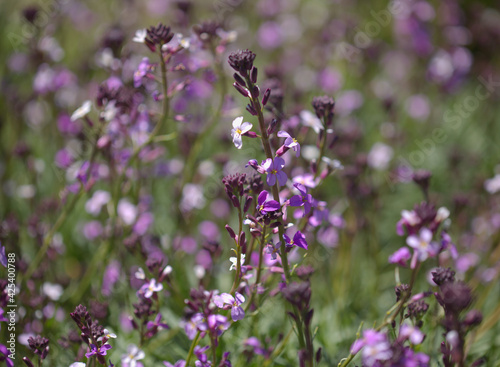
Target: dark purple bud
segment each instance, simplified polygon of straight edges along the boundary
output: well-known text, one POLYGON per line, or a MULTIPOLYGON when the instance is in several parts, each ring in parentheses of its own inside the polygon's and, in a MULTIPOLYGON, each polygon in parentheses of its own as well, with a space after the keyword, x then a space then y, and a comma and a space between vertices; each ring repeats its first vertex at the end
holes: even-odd
POLYGON ((31 361, 28 357, 23 357, 22 359, 25 364, 29 367, 34 367, 33 363, 31 361))
POLYGON ((251 71, 250 77, 251 81, 251 82, 255 84, 257 82, 258 70, 255 66, 254 66, 251 71))
POLYGON ((277 222, 274 222, 270 224, 270 228, 276 228, 282 225, 283 224, 279 221, 275 221, 277 222))
POLYGON ((464 319, 464 324, 470 327, 473 327, 478 325, 482 322, 483 318, 483 317, 480 311, 474 309, 468 312, 464 319))
POLYGON ((230 226, 226 224, 226 226, 225 227, 231 238, 236 239, 236 235, 234 231, 230 226))
POLYGON ((267 103, 271 94, 271 90, 268 88, 267 88, 262 99, 262 105, 265 106, 266 106, 267 103))
POLYGON ((240 202, 238 198, 234 195, 232 195, 231 200, 232 203, 234 207, 239 208, 240 206, 240 202))
POLYGON ((321 347, 317 350, 315 358, 317 364, 319 364, 321 360, 322 355, 321 351, 322 353, 322 349, 321 347))
POLYGON ((253 98, 258 98, 260 94, 260 90, 258 86, 256 84, 252 89, 252 93, 251 93, 253 98))
POLYGON ((270 124, 267 130, 267 132, 268 136, 272 134, 275 131, 278 124, 278 120, 277 119, 273 119, 270 124))
POLYGON ((432 272, 431 273, 433 281, 439 286, 447 282, 454 282, 455 278, 455 272, 450 268, 438 268, 432 272))
POLYGON ((253 197, 252 196, 248 196, 246 199, 243 210, 244 213, 246 213, 249 209, 253 201, 253 197))
POLYGON ((306 313, 306 314, 304 318, 304 324, 306 325, 310 325, 311 320, 312 322, 313 313, 314 315, 314 310, 312 309, 310 310, 306 313))
POLYGON ((240 234, 238 242, 239 245, 242 246, 246 245, 246 235, 244 231, 243 230, 240 234))
POLYGON ((279 157, 285 154, 289 149, 289 148, 284 145, 280 147, 276 152, 276 157, 279 157))
POLYGON ((251 70, 253 66, 253 62, 256 56, 255 54, 247 49, 248 50, 240 50, 229 55, 228 60, 229 64, 235 71, 239 72, 242 76, 246 78, 251 70))
POLYGON ((246 83, 245 81, 239 74, 235 73, 233 75, 234 80, 235 78, 236 83, 243 87, 246 87, 246 83))
POLYGON ((246 110, 251 114, 254 116, 257 116, 258 114, 254 107, 250 104, 249 103, 246 107, 246 110))
POLYGON ((245 97, 249 97, 250 95, 248 90, 237 83, 235 82, 233 85, 237 91, 245 97))
POLYGON ((251 138, 256 138, 258 137, 257 133, 252 131, 249 131, 241 135, 244 136, 251 138))

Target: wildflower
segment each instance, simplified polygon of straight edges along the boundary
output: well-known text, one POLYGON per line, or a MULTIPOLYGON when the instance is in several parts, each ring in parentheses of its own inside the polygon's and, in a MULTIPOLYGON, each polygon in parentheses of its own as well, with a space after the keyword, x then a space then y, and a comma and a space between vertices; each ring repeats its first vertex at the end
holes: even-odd
POLYGON ((394 153, 393 149, 389 146, 385 144, 379 142, 374 144, 367 156, 367 165, 376 170, 385 170, 388 166, 393 157, 394 153))
MULTIPOLYGON (((231 265, 229 269, 229 271, 233 271, 232 270, 237 268, 237 258, 235 257, 230 257, 229 259, 231 263, 231 265)), ((244 264, 245 260, 245 254, 241 254, 240 259, 240 264, 244 264)))
POLYGON ((206 331, 207 329, 207 325, 204 319, 204 318, 203 314, 199 313, 195 313, 190 319, 189 321, 185 321, 183 322, 185 331, 187 336, 190 340, 194 339, 198 331, 206 331))
POLYGON ((282 170, 285 165, 284 159, 278 157, 274 159, 269 158, 262 162, 262 166, 267 173, 267 184, 270 186, 274 186, 277 179, 279 186, 285 186, 288 178, 286 174, 282 170))
POLYGON ((484 182, 484 187, 486 191, 490 194, 494 194, 500 191, 500 174, 496 174, 493 178, 489 179, 484 182))
POLYGON ((304 208, 304 212, 303 217, 307 215, 310 211, 313 203, 313 200, 312 195, 307 193, 307 188, 303 185, 299 183, 295 183, 293 186, 300 192, 300 195, 296 195, 290 198, 290 206, 295 207, 303 206, 304 208))
POLYGON ((122 358, 122 363, 123 367, 138 367, 142 366, 142 363, 138 362, 139 360, 144 359, 145 355, 144 351, 141 350, 135 345, 132 344, 127 347, 127 354, 123 355, 122 358))
POLYGON ((86 367, 86 364, 82 362, 76 362, 72 363, 69 367, 86 367))
POLYGON ((224 331, 228 329, 230 325, 225 316, 219 315, 209 315, 207 319, 207 323, 208 329, 217 334, 217 336, 220 336, 224 331))
POLYGON ((144 295, 143 296, 146 298, 150 298, 153 294, 154 292, 158 292, 162 290, 163 289, 163 285, 161 283, 157 284, 155 279, 154 278, 149 281, 151 282, 146 283, 140 288, 139 293, 144 295))
POLYGON ((145 41, 147 34, 147 30, 145 29, 140 29, 136 31, 135 34, 134 38, 131 40, 134 42, 141 43, 145 43, 145 41))
POLYGON ((92 356, 96 355, 98 359, 100 359, 107 354, 107 351, 112 348, 112 346, 108 344, 105 344, 99 347, 98 348, 95 344, 91 344, 90 347, 90 352, 88 352, 85 354, 87 358, 91 358, 92 356))
POLYGON ((314 114, 307 110, 304 110, 300 112, 300 118, 304 126, 311 127, 318 135, 321 130, 324 130, 324 127, 319 118, 317 118, 314 114))
POLYGON ((401 217, 402 217, 398 222, 396 227, 396 231, 398 235, 403 236, 404 234, 404 229, 410 230, 411 228, 420 224, 421 220, 420 218, 414 210, 410 211, 404 209, 401 213, 401 217))
POLYGON ((29 337, 28 340, 28 344, 30 349, 43 360, 44 359, 45 359, 48 353, 49 349, 48 345, 49 343, 49 339, 39 335, 35 337, 29 337))
POLYGON ((284 147, 288 148, 289 149, 293 149, 296 153, 296 157, 299 157, 300 153, 300 145, 295 138, 291 137, 291 135, 285 131, 279 131, 277 134, 278 137, 282 137, 286 138, 284 142, 284 147))
POLYGON ((89 99, 82 104, 83 105, 76 110, 75 110, 71 116, 71 121, 75 121, 84 117, 89 113, 90 113, 92 107, 92 103, 89 99))
POLYGON ((156 27, 152 26, 147 29, 145 38, 144 43, 149 47, 152 52, 155 52, 157 45, 161 47, 171 41, 174 36, 174 33, 172 33, 170 28, 161 23, 159 23, 156 27))
POLYGON ((363 364, 368 367, 375 366, 377 361, 386 361, 390 359, 393 354, 389 343, 385 334, 372 329, 368 329, 363 332, 363 338, 355 341, 351 347, 351 354, 357 354, 362 348, 363 350, 362 354, 363 364))
POLYGON ((134 73, 133 79, 134 81, 134 88, 138 88, 142 85, 142 81, 143 77, 148 77, 150 71, 152 70, 153 66, 149 61, 149 58, 146 57, 145 56, 139 64, 137 69, 134 73))
POLYGON ((14 367, 14 362, 9 358, 10 352, 6 346, 2 344, 0 344, 0 362, 4 360, 7 366, 8 367, 14 367))
POLYGON ((399 249, 396 252, 389 256, 389 263, 393 264, 397 264, 404 267, 406 266, 406 262, 411 258, 411 254, 409 249, 407 247, 403 247, 399 249))
POLYGON ((178 360, 173 366, 171 363, 164 361, 163 363, 165 367, 185 367, 185 360, 178 360))
POLYGON ((260 213, 264 215, 265 215, 269 212, 273 212, 278 210, 280 209, 280 205, 277 201, 273 200, 267 200, 269 193, 265 190, 264 190, 259 194, 258 199, 258 203, 257 208, 260 213))
POLYGON ((405 324, 403 324, 400 329, 399 334, 399 339, 403 340, 407 340, 408 339, 412 344, 417 345, 422 343, 424 339, 425 335, 416 327, 405 324))
POLYGON ((247 49, 248 50, 241 50, 234 52, 229 55, 228 62, 231 67, 236 71, 240 73, 244 77, 248 77, 248 73, 253 67, 253 62, 256 56, 255 54, 247 49))
POLYGON ((281 244, 282 243, 278 242, 275 244, 274 244, 271 242, 265 246, 265 251, 266 253, 271 255, 271 259, 274 260, 276 260, 279 253, 279 251, 281 244))
POLYGON ((414 235, 409 236, 406 241, 409 246, 415 249, 419 261, 424 261, 430 256, 434 256, 437 254, 438 248, 436 243, 432 242, 432 232, 426 228, 422 228, 420 231, 418 236, 414 235))
POLYGON ((149 330, 153 329, 158 330, 167 329, 170 327, 166 324, 161 322, 162 317, 162 313, 158 313, 154 320, 155 321, 148 321, 147 324, 147 329, 149 330))
POLYGON ((335 101, 331 97, 325 96, 318 97, 313 97, 312 105, 315 111, 316 115, 319 119, 326 118, 326 121, 330 122, 333 115, 335 105, 335 101))
POLYGON ((231 135, 234 143, 237 149, 241 149, 242 147, 242 141, 241 136, 247 132, 250 131, 253 126, 251 123, 247 122, 243 122, 243 117, 241 116, 242 117, 237 117, 232 123, 233 128, 231 131, 231 135))
POLYGON ((305 239, 305 235, 303 234, 298 230, 293 237, 293 239, 291 239, 288 235, 284 234, 283 235, 286 245, 291 247, 291 246, 295 245, 302 248, 306 250, 308 249, 308 245, 305 239))
POLYGON ((241 293, 236 292, 234 298, 231 294, 223 293, 214 297, 214 303, 220 308, 224 308, 225 304, 231 305, 231 317, 235 322, 244 318, 245 314, 244 310, 240 305, 245 302, 245 298, 241 293))

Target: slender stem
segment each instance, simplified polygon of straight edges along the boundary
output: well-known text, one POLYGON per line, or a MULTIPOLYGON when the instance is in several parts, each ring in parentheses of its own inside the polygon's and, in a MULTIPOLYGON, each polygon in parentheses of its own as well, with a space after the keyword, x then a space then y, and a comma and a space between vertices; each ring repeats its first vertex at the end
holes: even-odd
POLYGON ((324 128, 322 138, 320 144, 320 151, 319 156, 317 162, 315 176, 314 174, 314 182, 319 175, 321 171, 320 170, 320 165, 325 152, 327 137, 326 124, 327 123, 323 122, 324 128))
POLYGON ((237 263, 236 272, 233 284, 230 293, 234 293, 238 287, 241 276, 241 250, 242 248, 240 243, 239 242, 241 237, 243 225, 243 215, 242 210, 240 205, 238 208, 238 210, 239 230, 237 239, 235 239, 237 249, 236 260, 237 258, 237 263))
POLYGON ((196 335, 191 344, 188 354, 186 358, 186 362, 185 366, 188 367, 191 359, 192 358, 195 346, 197 345, 200 337, 201 331, 198 331, 196 335))

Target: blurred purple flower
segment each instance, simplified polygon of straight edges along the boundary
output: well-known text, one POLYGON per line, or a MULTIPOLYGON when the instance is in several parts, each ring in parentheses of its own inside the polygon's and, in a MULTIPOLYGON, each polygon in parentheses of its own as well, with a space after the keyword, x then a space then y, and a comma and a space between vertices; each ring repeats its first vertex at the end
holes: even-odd
POLYGON ((148 298, 152 297, 154 292, 159 292, 163 289, 163 285, 160 283, 156 283, 156 279, 153 278, 142 286, 139 291, 139 294, 143 295, 144 298, 148 298))
POLYGON ((371 367, 376 365, 377 361, 385 361, 390 359, 393 355, 390 344, 387 339, 387 337, 384 333, 371 329, 363 331, 363 338, 355 341, 351 347, 351 354, 357 354, 362 348, 363 350, 362 356, 363 364, 367 367, 371 367))
POLYGON ((277 134, 278 137, 286 138, 284 142, 284 146, 290 149, 293 149, 296 153, 296 157, 300 157, 300 145, 295 138, 291 137, 291 136, 288 132, 284 131, 279 131, 277 134))
POLYGON ((313 204, 313 200, 312 195, 307 193, 307 190, 305 186, 299 183, 295 183, 293 186, 300 192, 300 195, 295 195, 291 197, 289 201, 290 201, 289 205, 293 207, 297 207, 302 206, 304 207, 304 212, 303 217, 309 214, 313 204))
POLYGON ((262 48, 267 50, 274 49, 280 46, 283 42, 284 38, 283 31, 278 23, 272 21, 268 21, 263 23, 260 27, 257 33, 257 36, 259 44, 262 48))
POLYGON ((411 254, 410 250, 406 247, 399 248, 396 252, 389 256, 389 260, 388 258, 389 263, 393 264, 397 264, 401 266, 406 267, 407 265, 407 261, 411 258, 411 254))
POLYGON ((408 237, 406 241, 409 246, 415 249, 419 261, 425 261, 429 256, 432 257, 437 255, 439 249, 437 244, 432 241, 433 234, 430 230, 426 228, 422 228, 419 233, 419 235, 412 235, 408 237))
POLYGON ((104 356, 106 355, 108 350, 112 348, 112 346, 108 344, 105 344, 99 347, 98 348, 95 344, 91 344, 90 347, 90 351, 85 354, 87 358, 89 358, 95 355, 98 356, 104 356))

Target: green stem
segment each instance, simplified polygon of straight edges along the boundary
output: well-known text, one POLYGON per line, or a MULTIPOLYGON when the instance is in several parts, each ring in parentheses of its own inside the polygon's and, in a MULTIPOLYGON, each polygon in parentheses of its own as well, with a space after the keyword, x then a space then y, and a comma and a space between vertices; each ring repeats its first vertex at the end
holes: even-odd
POLYGON ((198 331, 196 335, 191 344, 188 354, 186 358, 186 362, 185 366, 188 367, 191 359, 192 358, 195 346, 198 344, 201 332, 202 331, 198 331))

